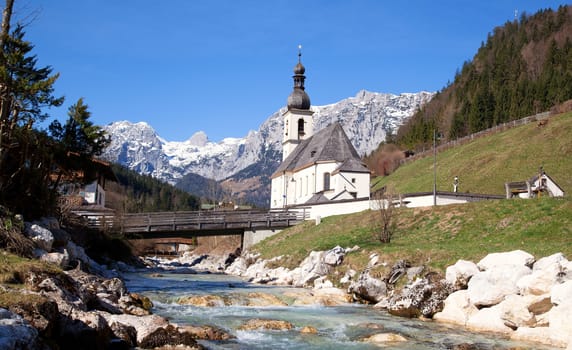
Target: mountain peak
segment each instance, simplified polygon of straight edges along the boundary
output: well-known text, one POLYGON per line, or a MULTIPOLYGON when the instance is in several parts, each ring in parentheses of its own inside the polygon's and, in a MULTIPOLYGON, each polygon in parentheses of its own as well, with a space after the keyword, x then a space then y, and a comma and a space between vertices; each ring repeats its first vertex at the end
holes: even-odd
POLYGON ((205 146, 208 142, 208 138, 206 133, 203 131, 198 131, 192 135, 190 139, 187 140, 187 143, 194 146, 201 147, 205 146))

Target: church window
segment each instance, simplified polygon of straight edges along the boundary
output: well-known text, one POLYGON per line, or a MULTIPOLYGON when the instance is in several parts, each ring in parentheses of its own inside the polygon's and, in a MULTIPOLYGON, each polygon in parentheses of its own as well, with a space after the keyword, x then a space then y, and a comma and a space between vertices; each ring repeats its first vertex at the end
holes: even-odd
POLYGON ((324 191, 326 191, 330 190, 330 173, 324 173, 324 191))
POLYGON ((308 180, 308 176, 306 176, 306 182, 305 191, 305 195, 308 195, 308 186, 309 182, 308 180))
POLYGON ((304 123, 305 123, 303 119, 299 119, 298 122, 298 133, 299 137, 303 137, 305 134, 304 127, 304 123))

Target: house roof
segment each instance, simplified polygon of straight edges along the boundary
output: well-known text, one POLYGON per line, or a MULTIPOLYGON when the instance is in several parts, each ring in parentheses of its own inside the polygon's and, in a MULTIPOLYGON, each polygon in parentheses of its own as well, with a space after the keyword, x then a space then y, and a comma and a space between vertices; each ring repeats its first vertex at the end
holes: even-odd
POLYGON ((307 139, 302 141, 278 168, 272 177, 279 176, 285 172, 290 171, 292 172, 320 162, 343 162, 336 171, 353 172, 369 172, 366 166, 362 163, 358 153, 351 143, 348 137, 339 123, 335 122, 307 139))
POLYGON ((546 177, 549 181, 553 183, 554 186, 564 193, 564 191, 547 173, 543 172, 542 173, 541 175, 538 174, 532 177, 527 181, 518 181, 505 183, 505 184, 509 189, 522 190, 527 190, 528 188, 527 183, 532 184, 539 180, 539 177, 542 176, 546 177))

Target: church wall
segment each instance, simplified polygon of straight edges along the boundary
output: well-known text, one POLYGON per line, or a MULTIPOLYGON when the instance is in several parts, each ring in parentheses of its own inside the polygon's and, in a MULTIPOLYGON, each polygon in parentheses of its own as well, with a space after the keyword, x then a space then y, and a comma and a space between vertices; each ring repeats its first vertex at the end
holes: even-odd
POLYGON ((349 192, 355 192, 357 198, 369 197, 370 191, 370 174, 366 173, 362 173, 340 172, 335 175, 335 194, 339 193, 345 190, 349 192))

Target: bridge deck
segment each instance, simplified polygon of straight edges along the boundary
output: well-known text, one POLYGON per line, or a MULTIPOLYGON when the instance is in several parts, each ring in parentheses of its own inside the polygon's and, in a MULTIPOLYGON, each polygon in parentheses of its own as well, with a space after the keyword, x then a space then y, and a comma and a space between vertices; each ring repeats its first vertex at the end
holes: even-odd
POLYGON ((148 237, 170 236, 183 233, 195 236, 236 234, 247 229, 268 229, 289 227, 305 220, 307 215, 305 211, 289 211, 285 210, 273 211, 185 211, 138 213, 131 213, 111 218, 109 216, 96 218, 91 217, 90 226, 101 228, 115 227, 125 234, 138 234, 148 237))

